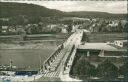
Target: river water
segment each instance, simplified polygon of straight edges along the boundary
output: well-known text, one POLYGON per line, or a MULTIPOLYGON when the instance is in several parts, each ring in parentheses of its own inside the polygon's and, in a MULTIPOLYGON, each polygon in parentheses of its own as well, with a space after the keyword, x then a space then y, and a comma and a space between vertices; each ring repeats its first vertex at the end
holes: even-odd
POLYGON ((13 47, 12 44, 5 45, 7 44, 0 44, 1 46, 4 45, 4 48, 6 49, 0 49, 0 64, 7 65, 9 65, 10 60, 14 61, 13 62, 12 64, 15 66, 17 66, 19 68, 23 68, 36 69, 40 67, 40 62, 42 65, 44 61, 57 49, 58 42, 52 42, 46 41, 48 42, 37 43, 39 44, 32 44, 34 45, 30 46, 30 44, 23 45, 22 47, 18 45, 16 48, 19 47, 21 48, 17 49, 13 48, 14 44, 13 47), (12 49, 10 49, 10 47, 11 45, 12 47, 12 49), (32 48, 29 49, 28 46, 32 48), (9 48, 8 50, 8 45, 9 47, 9 48), (5 48, 6 46, 7 48, 5 48))

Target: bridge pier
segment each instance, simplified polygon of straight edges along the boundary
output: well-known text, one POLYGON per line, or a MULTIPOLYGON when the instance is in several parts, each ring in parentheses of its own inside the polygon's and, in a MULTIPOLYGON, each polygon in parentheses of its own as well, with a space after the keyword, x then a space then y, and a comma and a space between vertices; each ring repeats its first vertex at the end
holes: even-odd
POLYGON ((51 56, 50 61, 51 63, 55 61, 53 60, 55 60, 53 56, 51 56))
POLYGON ((56 58, 56 56, 54 55, 52 55, 51 58, 50 58, 53 63, 56 58))
POLYGON ((54 54, 53 57, 54 61, 56 58, 56 56, 54 54))
POLYGON ((87 57, 91 56, 90 55, 90 52, 88 50, 87 52, 87 57))
POLYGON ((49 59, 45 64, 49 66, 50 66, 50 64, 49 59))
POLYGON ((98 56, 103 57, 104 55, 104 50, 101 50, 98 56))
POLYGON ((48 72, 50 65, 47 63, 46 62, 43 66, 43 70, 45 73, 46 69, 48 72))
POLYGON ((43 68, 44 73, 47 69, 47 67, 44 63, 43 68))
POLYGON ((59 51, 59 50, 57 50, 56 54, 58 57, 59 51))
POLYGON ((48 60, 50 66, 52 63, 52 62, 51 58, 48 60))

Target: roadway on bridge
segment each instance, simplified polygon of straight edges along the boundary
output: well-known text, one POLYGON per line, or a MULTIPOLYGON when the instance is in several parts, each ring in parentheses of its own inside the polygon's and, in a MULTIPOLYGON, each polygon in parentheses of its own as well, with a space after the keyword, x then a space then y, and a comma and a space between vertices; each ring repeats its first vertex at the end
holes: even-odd
MULTIPOLYGON (((69 77, 69 70, 66 75, 64 72, 64 63, 65 63, 67 58, 69 54, 67 54, 69 53, 65 54, 65 56, 62 61, 61 64, 60 78, 62 81, 79 81, 75 79, 69 77)), ((81 42, 82 37, 83 33, 83 32, 84 31, 80 30, 76 32, 75 31, 74 35, 71 40, 68 41, 70 41, 68 46, 76 45, 74 46, 77 47, 81 42)), ((74 54, 73 56, 71 55, 70 59, 72 59, 68 61, 70 62, 74 60, 74 54)), ((69 47, 68 47, 69 49, 71 48, 69 47)), ((67 69, 70 70, 70 68, 67 69)))
MULTIPOLYGON (((63 75, 63 70, 64 72, 63 67, 64 69, 64 63, 65 63, 68 56, 71 50, 73 45, 78 46, 80 44, 82 36, 83 31, 82 30, 78 30, 80 31, 74 33, 65 41, 64 45, 64 49, 62 49, 60 53, 59 54, 59 55, 56 59, 52 64, 55 64, 53 65, 51 65, 51 69, 52 67, 53 66, 56 64, 60 64, 59 65, 56 71, 50 71, 43 74, 42 75, 43 77, 42 78, 46 77, 53 78, 61 78, 59 77, 63 75)), ((41 79, 37 80, 39 81, 43 80, 41 79)))

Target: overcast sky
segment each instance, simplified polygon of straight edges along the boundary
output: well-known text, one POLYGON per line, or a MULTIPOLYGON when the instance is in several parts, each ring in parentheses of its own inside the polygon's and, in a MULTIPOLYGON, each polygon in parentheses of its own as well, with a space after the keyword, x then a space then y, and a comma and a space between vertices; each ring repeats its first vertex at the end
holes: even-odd
POLYGON ((37 4, 43 6, 44 6, 51 9, 55 9, 68 12, 73 11, 99 11, 103 12, 116 13, 127 13, 127 1, 42 1, 44 0, 40 1, 29 1, 25 0, 27 1, 19 1, 17 2, 26 3, 30 3, 37 4))

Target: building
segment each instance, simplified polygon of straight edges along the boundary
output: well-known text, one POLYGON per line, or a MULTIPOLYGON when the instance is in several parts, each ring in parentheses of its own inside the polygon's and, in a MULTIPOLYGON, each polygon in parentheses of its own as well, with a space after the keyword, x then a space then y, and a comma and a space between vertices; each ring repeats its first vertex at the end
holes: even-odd
POLYGON ((2 31, 0 32, 4 33, 8 32, 8 26, 2 26, 2 31))
POLYGON ((16 33, 17 31, 16 32, 16 27, 12 26, 11 25, 8 29, 8 31, 12 33, 16 33))
POLYGON ((68 33, 67 29, 68 27, 68 25, 65 25, 63 24, 58 26, 61 28, 61 33, 68 33))
POLYGON ((0 18, 0 20, 5 21, 9 21, 9 18, 0 18))
MULTIPOLYGON (((126 56, 127 50, 125 49, 119 49, 113 46, 109 45, 106 43, 85 43, 84 45, 80 45, 77 47, 77 51, 78 50, 84 53, 85 54, 90 54, 90 56, 95 55, 101 57, 128 57, 126 56)), ((126 41, 127 43, 127 40, 120 40, 120 41, 115 44, 118 44, 119 46, 120 43, 125 44, 126 41)))
POLYGON ((68 33, 66 28, 62 28, 61 31, 63 33, 68 33))
POLYGON ((128 21, 126 20, 121 20, 121 24, 124 29, 125 27, 128 23, 128 21))
POLYGON ((80 29, 78 28, 82 26, 80 25, 73 25, 72 28, 72 32, 76 32, 78 30, 76 29, 80 29))
POLYGON ((119 22, 112 21, 112 23, 109 23, 108 26, 115 27, 117 27, 119 23, 119 22))
POLYGON ((121 47, 127 47, 128 45, 128 40, 115 40, 114 43, 114 45, 121 47))

